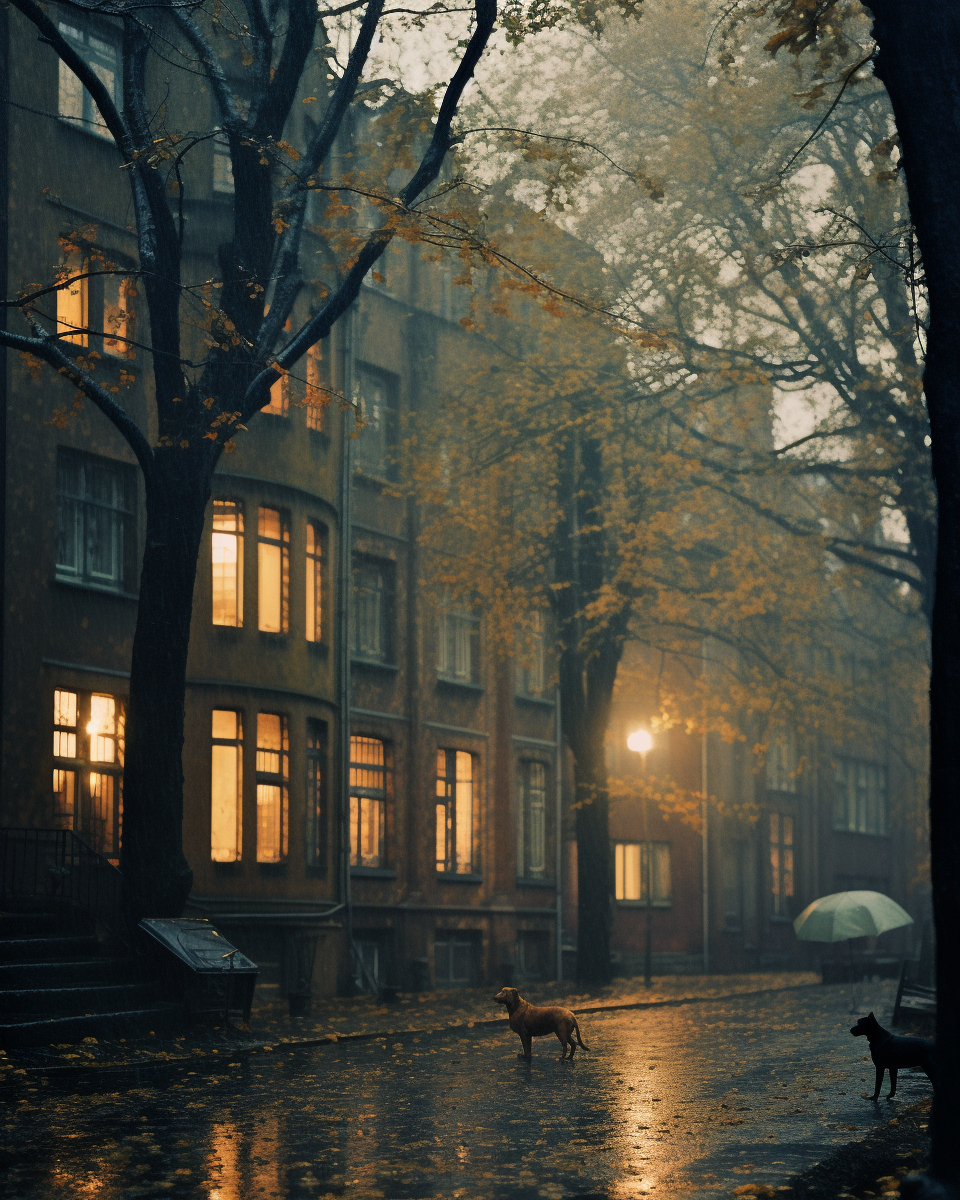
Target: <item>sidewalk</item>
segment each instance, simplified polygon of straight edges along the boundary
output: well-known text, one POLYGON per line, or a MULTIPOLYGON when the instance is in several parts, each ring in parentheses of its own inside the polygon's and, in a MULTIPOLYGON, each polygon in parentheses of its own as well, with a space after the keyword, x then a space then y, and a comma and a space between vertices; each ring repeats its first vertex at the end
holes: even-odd
MULTIPOLYGON (((85 1043, 0 1051, 0 1082, 13 1083, 26 1071, 52 1071, 65 1075, 97 1069, 184 1062, 200 1058, 214 1060, 222 1056, 352 1040, 366 1040, 391 1034, 412 1033, 420 1034, 506 1021, 503 1008, 493 1002, 494 987, 403 994, 391 1006, 380 1005, 370 996, 316 1000, 308 1017, 291 1020, 285 1002, 255 1003, 247 1032, 213 1022, 198 1026, 182 1037, 162 1041, 156 1038, 102 1042, 86 1038, 85 1043)), ((579 1014, 616 1009, 684 1004, 737 995, 808 987, 819 983, 819 976, 810 971, 730 975, 658 977, 647 989, 640 978, 618 979, 608 987, 585 992, 573 984, 532 984, 522 990, 532 1003, 561 1003, 579 1014)))

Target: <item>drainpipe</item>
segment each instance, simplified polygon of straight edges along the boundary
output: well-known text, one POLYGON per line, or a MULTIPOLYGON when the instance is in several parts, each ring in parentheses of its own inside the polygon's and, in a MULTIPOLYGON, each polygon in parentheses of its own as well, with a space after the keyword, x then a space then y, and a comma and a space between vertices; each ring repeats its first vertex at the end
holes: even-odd
POLYGON ((562 918, 562 905, 563 901, 562 882, 562 771, 563 754, 561 718, 561 693, 558 685, 555 702, 555 770, 556 792, 556 846, 555 857, 556 887, 556 978, 559 984, 563 979, 562 918))
MULTIPOLYGON (((708 732, 705 727, 701 742, 701 790, 703 795, 702 808, 702 916, 703 934, 702 943, 703 973, 708 976, 710 963, 709 926, 710 913, 709 894, 709 864, 708 855, 709 851, 708 802, 708 732)), ((701 647, 702 671, 705 679, 708 671, 707 650, 707 639, 703 638, 701 647)))
MULTIPOLYGON (((338 754, 339 766, 338 844, 339 856, 340 900, 343 907, 346 942, 352 965, 353 951, 352 905, 350 879, 350 807, 349 784, 351 683, 350 646, 350 608, 352 572, 351 491, 351 410, 346 407, 341 410, 340 431, 340 474, 337 609, 338 704, 340 717, 338 754)), ((343 393, 347 400, 353 400, 354 362, 354 310, 352 306, 344 316, 343 393)))

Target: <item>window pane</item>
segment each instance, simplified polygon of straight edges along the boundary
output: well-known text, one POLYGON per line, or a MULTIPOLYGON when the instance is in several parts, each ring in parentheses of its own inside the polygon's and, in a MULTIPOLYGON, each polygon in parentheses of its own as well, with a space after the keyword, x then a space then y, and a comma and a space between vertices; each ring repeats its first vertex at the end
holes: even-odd
POLYGON ((211 793, 211 857, 213 861, 231 862, 240 859, 240 798, 241 756, 239 747, 214 744, 212 748, 211 793))
POLYGON ((237 502, 214 500, 213 505, 213 529, 211 546, 212 566, 212 624, 237 627, 242 625, 243 526, 241 507, 237 502))
POLYGON ((76 771, 54 768, 53 775, 54 812, 57 817, 71 819, 66 825, 68 829, 71 825, 75 810, 76 771))
POLYGON ((94 762, 106 762, 111 763, 116 761, 116 704, 113 696, 95 693, 91 697, 91 719, 87 726, 87 732, 90 736, 90 759, 94 762))
POLYGON ((306 844, 308 865, 317 868, 326 868, 326 817, 324 783, 326 740, 326 726, 321 720, 307 719, 306 780, 305 802, 307 826, 306 844))
POLYGON ((287 717, 276 714, 259 713, 257 717, 257 741, 256 760, 257 782, 257 861, 262 862, 279 862, 287 856, 288 754, 287 717))
POLYGON ((135 285, 133 280, 125 277, 106 277, 103 282, 104 292, 104 348, 107 353, 126 358, 134 358, 134 350, 127 340, 133 337, 133 326, 135 285))
POLYGON ((90 772, 90 831, 93 848, 102 854, 113 855, 119 850, 116 807, 117 797, 117 779, 111 774, 90 772))
POLYGON ((306 639, 311 642, 321 641, 322 632, 322 564, 321 560, 322 538, 319 527, 312 522, 307 522, 306 527, 305 598, 306 628, 306 639))
POLYGON ((470 753, 458 751, 456 755, 456 788, 455 811, 456 843, 456 869, 458 873, 473 873, 473 757, 470 753))
POLYGON ((283 857, 283 790, 278 784, 257 784, 257 813, 258 817, 257 836, 257 862, 279 862, 283 857))
POLYGON ((88 325, 88 279, 76 277, 84 270, 84 262, 79 254, 75 253, 70 255, 64 270, 69 282, 56 291, 57 333, 66 335, 60 340, 82 346, 88 346, 88 334, 70 331, 85 329, 88 325))
POLYGON ((258 601, 259 605, 259 629, 268 632, 281 632, 281 546, 261 542, 258 547, 259 563, 258 601))

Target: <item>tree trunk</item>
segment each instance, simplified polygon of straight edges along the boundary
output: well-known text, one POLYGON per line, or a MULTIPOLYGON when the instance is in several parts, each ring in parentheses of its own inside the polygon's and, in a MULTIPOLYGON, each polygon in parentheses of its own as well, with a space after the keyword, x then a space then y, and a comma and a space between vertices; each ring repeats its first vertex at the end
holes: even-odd
POLYGON ((956 1137, 960 1124, 960 956, 955 953, 960 927, 960 806, 956 797, 960 766, 957 731, 960 726, 960 481, 960 7, 952 0, 867 0, 875 16, 874 35, 879 46, 877 70, 890 95, 901 142, 911 212, 924 262, 931 307, 924 385, 931 426, 933 468, 938 500, 938 539, 932 633, 930 814, 933 905, 937 936, 937 1084, 932 1123, 932 1173, 940 1181, 960 1190, 960 1155, 956 1137))
POLYGON ((147 485, 147 532, 141 572, 138 618, 133 648, 126 734, 121 864, 125 916, 131 927, 143 917, 179 917, 192 885, 192 873, 182 851, 184 703, 194 584, 213 467, 202 461, 203 452, 171 450, 159 451, 147 485))
POLYGON ((608 984, 611 979, 610 948, 611 907, 610 854, 604 737, 589 739, 575 759, 575 780, 578 902, 577 981, 581 984, 595 986, 608 984))

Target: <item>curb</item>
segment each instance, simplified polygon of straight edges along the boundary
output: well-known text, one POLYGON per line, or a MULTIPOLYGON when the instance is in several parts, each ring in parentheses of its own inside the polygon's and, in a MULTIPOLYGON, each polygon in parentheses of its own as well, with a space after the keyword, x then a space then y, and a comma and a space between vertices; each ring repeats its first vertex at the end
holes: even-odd
MULTIPOLYGON (((109 1078, 114 1073, 147 1071, 173 1071, 203 1065, 213 1067, 223 1064, 228 1066, 230 1060, 256 1053, 274 1053, 341 1043, 430 1036, 446 1033, 464 1032, 473 1028, 486 1028, 509 1025, 506 1016, 440 1026, 394 1030, 365 1031, 291 1040, 272 1041, 234 1047, 217 1053, 194 1054, 187 1057, 164 1060, 136 1060, 128 1063, 99 1066, 93 1064, 57 1065, 23 1068, 16 1072, 17 1079, 0 1079, 0 1091, 40 1078, 77 1079, 109 1078)), ((578 1008, 578 1014, 602 1014, 608 1012, 662 1008, 752 998, 822 986, 819 981, 708 996, 693 996, 656 1000, 594 1005, 578 1008)))

